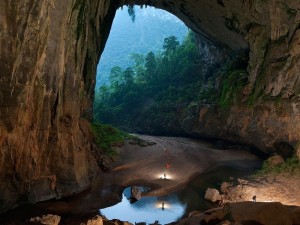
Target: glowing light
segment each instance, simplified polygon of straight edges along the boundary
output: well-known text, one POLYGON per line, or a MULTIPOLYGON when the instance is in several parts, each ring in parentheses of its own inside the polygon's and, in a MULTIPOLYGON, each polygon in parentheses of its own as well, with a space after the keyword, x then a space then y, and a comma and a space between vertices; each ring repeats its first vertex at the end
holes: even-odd
POLYGON ((156 203, 155 202, 155 207, 158 208, 165 210, 166 209, 170 209, 171 207, 171 205, 170 204, 166 202, 161 201, 156 203))
POLYGON ((155 177, 159 179, 166 180, 174 180, 174 175, 173 175, 169 173, 161 173, 163 174, 160 173, 155 176, 155 177))

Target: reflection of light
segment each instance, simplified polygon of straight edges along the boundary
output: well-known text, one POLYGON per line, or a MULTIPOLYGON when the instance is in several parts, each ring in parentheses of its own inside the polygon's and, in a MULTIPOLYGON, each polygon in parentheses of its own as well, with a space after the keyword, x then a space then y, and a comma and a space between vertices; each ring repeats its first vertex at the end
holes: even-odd
POLYGON ((163 208, 166 209, 170 209, 171 208, 171 204, 170 204, 166 202, 160 201, 162 202, 159 202, 155 203, 155 207, 158 208, 160 208, 161 210, 162 206, 163 204, 163 208))
POLYGON ((164 173, 160 174, 160 173, 155 176, 159 179, 163 179, 174 180, 174 175, 169 174, 171 173, 164 173), (165 174, 166 176, 163 175, 165 174))

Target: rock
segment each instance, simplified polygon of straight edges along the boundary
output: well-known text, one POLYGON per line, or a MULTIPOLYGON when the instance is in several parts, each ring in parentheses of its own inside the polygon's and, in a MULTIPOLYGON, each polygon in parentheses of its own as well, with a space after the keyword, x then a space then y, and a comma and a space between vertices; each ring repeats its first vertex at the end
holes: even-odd
POLYGON ((271 156, 267 159, 267 163, 272 166, 275 166, 283 164, 285 161, 282 156, 278 155, 273 155, 275 156, 271 156))
POLYGON ((131 189, 131 194, 133 198, 137 200, 141 199, 142 192, 141 191, 138 187, 134 186, 132 186, 131 189))
POLYGON ((207 200, 211 201, 212 202, 217 202, 217 201, 222 199, 220 194, 218 190, 210 188, 209 187, 206 191, 204 198, 207 200))
POLYGON ((46 225, 58 225, 60 221, 61 217, 60 216, 48 214, 49 215, 44 215, 41 217, 30 218, 32 219, 28 220, 33 223, 38 223, 46 225))
POLYGON ((296 155, 299 160, 300 160, 300 143, 296 150, 296 155))
POLYGON ((239 184, 244 185, 248 184, 249 182, 246 180, 239 178, 237 180, 239 184))
POLYGON ((198 215, 199 215, 203 212, 199 211, 194 211, 190 212, 188 217, 192 217, 198 215))
MULTIPOLYGON (((292 225, 292 222, 290 214, 286 206, 282 205, 281 203, 275 202, 268 203, 264 202, 240 202, 236 203, 230 203, 229 205, 230 211, 230 215, 233 221, 238 222, 248 221, 252 221, 258 224, 269 225, 292 225)), ((250 224, 252 223, 247 223, 250 224)))
MULTIPOLYGON (((23 201, 23 196, 28 195, 31 203, 55 198, 57 194, 53 189, 61 190, 57 197, 67 196, 83 190, 89 186, 97 173, 97 165, 90 151, 93 138, 89 123, 92 119, 96 69, 100 55, 104 48, 117 7, 129 1, 81 1, 65 0, 34 1, 8 0, 0 2, 0 26, 1 30, 0 41, 1 45, 0 52, 0 160, 0 213, 15 207, 23 201), (56 176, 56 182, 47 180, 47 176, 56 176)), ((290 0, 287 5, 285 0, 261 1, 247 0, 243 1, 179 0, 174 4, 169 1, 150 1, 132 0, 131 4, 151 4, 171 12, 180 18, 207 43, 202 43, 206 60, 214 62, 210 65, 223 65, 224 55, 236 55, 240 52, 249 50, 248 82, 245 94, 228 92, 225 96, 230 99, 228 107, 221 110, 217 104, 203 104, 190 115, 185 109, 178 111, 179 124, 185 134, 236 141, 242 140, 246 143, 252 143, 265 152, 278 141, 290 145, 300 140, 299 72, 299 45, 300 41, 299 18, 299 0, 290 0)), ((208 68, 201 76, 207 79, 211 70, 208 68)), ((243 87, 230 86, 230 90, 238 90, 243 87)))
POLYGON ((85 224, 88 225, 103 225, 103 221, 102 217, 97 215, 96 217, 90 220, 87 220, 89 221, 85 224))
POLYGON ((291 206, 293 207, 289 207, 289 212, 291 217, 292 223, 297 225, 300 224, 300 207, 295 207, 291 206))
POLYGON ((222 182, 221 187, 220 185, 220 189, 221 193, 226 194, 228 193, 228 189, 231 185, 227 182, 222 182))
POLYGON ((217 225, 231 225, 230 221, 226 220, 221 222, 217 225))

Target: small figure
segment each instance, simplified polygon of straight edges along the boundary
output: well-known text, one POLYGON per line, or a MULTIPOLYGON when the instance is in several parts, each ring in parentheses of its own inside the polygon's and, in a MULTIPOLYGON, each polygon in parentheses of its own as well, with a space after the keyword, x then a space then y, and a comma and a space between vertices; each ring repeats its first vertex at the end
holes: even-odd
POLYGON ((170 163, 167 163, 166 165, 166 169, 170 169, 171 166, 170 163))
POLYGON ((166 179, 166 174, 164 174, 164 179, 166 179))
POLYGON ((255 194, 252 198, 253 202, 256 202, 256 196, 255 194))
POLYGON ((162 202, 162 210, 164 210, 164 202, 162 202))

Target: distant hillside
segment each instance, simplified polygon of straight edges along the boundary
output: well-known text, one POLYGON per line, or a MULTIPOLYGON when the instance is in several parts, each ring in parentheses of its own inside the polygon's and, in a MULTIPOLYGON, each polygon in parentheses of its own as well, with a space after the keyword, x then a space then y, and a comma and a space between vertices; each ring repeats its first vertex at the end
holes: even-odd
POLYGON ((151 7, 140 9, 140 7, 135 7, 135 14, 136 16, 134 24, 131 20, 126 7, 122 9, 118 10, 112 27, 111 32, 97 69, 97 78, 96 89, 107 82, 110 71, 112 67, 118 65, 124 69, 129 66, 133 65, 131 58, 131 53, 138 53, 145 54, 151 51, 155 52, 162 48, 164 38, 173 35, 175 35, 180 42, 186 36, 188 29, 178 18, 165 11, 151 7))

